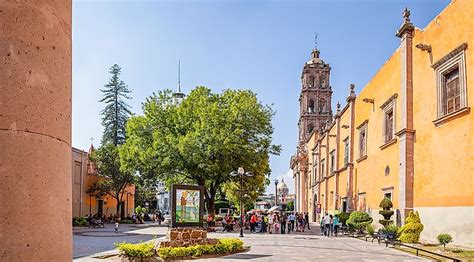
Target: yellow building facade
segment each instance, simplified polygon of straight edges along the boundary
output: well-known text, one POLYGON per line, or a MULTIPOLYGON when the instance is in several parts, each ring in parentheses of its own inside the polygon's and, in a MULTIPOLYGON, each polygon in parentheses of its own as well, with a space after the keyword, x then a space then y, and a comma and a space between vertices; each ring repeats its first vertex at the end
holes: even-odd
POLYGON ((474 117, 470 108, 474 100, 474 54, 471 50, 474 44, 474 1, 456 1, 452 2, 423 29, 416 28, 410 21, 410 12, 405 9, 403 24, 395 34, 400 40, 400 46, 379 70, 358 95, 354 92, 354 85, 350 86, 345 106, 338 105, 332 121, 319 130, 313 130, 306 142, 305 149, 292 158, 291 164, 296 180, 307 181, 303 184, 295 182, 297 203, 303 200, 296 210, 302 212, 309 212, 312 221, 319 221, 322 214, 356 210, 368 212, 374 219, 375 227, 382 217, 378 214, 380 201, 385 197, 390 198, 394 205, 395 215, 391 218, 401 225, 410 210, 417 210, 425 227, 421 236, 422 241, 435 242, 437 234, 448 233, 454 237, 454 244, 474 246, 474 117))

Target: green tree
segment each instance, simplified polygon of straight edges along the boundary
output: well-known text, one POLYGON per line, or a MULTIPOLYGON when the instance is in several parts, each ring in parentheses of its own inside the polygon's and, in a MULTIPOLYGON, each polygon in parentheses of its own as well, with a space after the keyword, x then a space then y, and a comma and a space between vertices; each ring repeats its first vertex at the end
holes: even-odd
POLYGON ((97 166, 97 172, 104 178, 94 183, 89 190, 96 195, 101 195, 108 194, 117 200, 116 211, 118 217, 120 214, 120 203, 123 202, 123 198, 126 186, 132 184, 134 180, 134 175, 132 172, 120 169, 120 160, 118 148, 112 144, 105 144, 92 154, 92 159, 97 166))
POLYGON ((406 243, 417 243, 419 240, 422 231, 423 231, 424 227, 422 223, 418 212, 414 211, 416 212, 410 211, 408 216, 405 220, 405 224, 401 227, 400 226, 399 232, 398 232, 400 236, 399 238, 401 242, 406 243))
POLYGON ((150 203, 156 200, 156 195, 158 192, 157 181, 154 180, 141 177, 138 177, 135 181, 135 201, 136 205, 146 206, 145 205, 145 203, 148 202, 150 203))
POLYGON ((245 187, 249 193, 249 197, 254 198, 261 193, 269 182, 269 154, 279 154, 280 147, 272 144, 272 137, 273 129, 271 120, 274 113, 270 107, 262 104, 258 100, 255 93, 247 90, 227 90, 220 94, 212 93, 210 89, 203 87, 197 87, 179 104, 173 103, 171 91, 167 90, 150 96, 143 105, 143 116, 133 116, 127 125, 127 142, 121 150, 122 162, 127 169, 133 169, 142 171, 152 177, 163 179, 169 185, 173 183, 190 183, 205 186, 205 198, 208 211, 214 213, 214 204, 218 190, 223 190, 226 196, 231 199, 235 196, 238 180, 229 176, 230 172, 241 166, 254 173, 254 177, 245 177, 245 187))
POLYGON ((131 114, 130 107, 125 101, 132 98, 128 95, 132 92, 128 88, 128 87, 119 77, 121 73, 121 68, 116 63, 110 68, 109 73, 112 75, 108 83, 104 87, 106 88, 101 90, 103 93, 103 98, 99 101, 107 104, 102 112, 102 125, 104 126, 104 130, 102 140, 102 144, 112 143, 116 146, 124 143, 126 138, 125 131, 126 122, 131 114))

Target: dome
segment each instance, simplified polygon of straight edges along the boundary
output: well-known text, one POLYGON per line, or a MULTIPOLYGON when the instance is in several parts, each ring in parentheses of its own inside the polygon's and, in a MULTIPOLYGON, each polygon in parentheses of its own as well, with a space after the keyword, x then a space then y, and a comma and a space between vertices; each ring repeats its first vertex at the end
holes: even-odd
POLYGON ((279 191, 286 190, 288 189, 287 185, 285 184, 283 180, 282 181, 278 183, 277 188, 279 191))
POLYGON ((319 58, 320 51, 317 49, 313 49, 312 52, 312 57, 306 64, 310 65, 311 64, 320 64, 324 65, 325 64, 323 60, 319 58))

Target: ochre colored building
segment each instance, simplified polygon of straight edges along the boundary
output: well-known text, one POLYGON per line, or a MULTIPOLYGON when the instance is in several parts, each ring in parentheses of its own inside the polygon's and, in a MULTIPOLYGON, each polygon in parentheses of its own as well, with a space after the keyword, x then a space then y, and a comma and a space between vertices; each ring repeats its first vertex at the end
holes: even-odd
MULTIPOLYGON (((75 217, 99 214, 108 216, 116 214, 116 208, 117 200, 109 195, 98 198, 93 194, 89 194, 88 188, 97 181, 104 178, 99 175, 94 164, 90 159, 90 156, 94 149, 92 144, 88 152, 72 147, 72 216, 75 217)), ((123 200, 120 209, 120 217, 126 217, 134 213, 135 204, 135 185, 128 185, 125 190, 123 200)))
MULTIPOLYGON (((323 126, 307 133, 297 152, 292 158, 291 163, 295 179, 297 198, 297 211, 310 213, 312 221, 319 221, 321 214, 356 210, 368 212, 374 219, 374 225, 380 227, 379 203, 385 197, 390 198, 394 205, 395 215, 391 218, 400 225, 410 210, 417 210, 425 227, 421 236, 422 241, 435 242, 437 234, 448 233, 454 237, 454 244, 474 246, 474 118, 470 108, 474 99, 474 40, 474 1, 458 1, 451 3, 423 29, 416 28, 410 21, 410 12, 406 9, 403 14, 404 22, 395 34, 400 40, 400 46, 357 96, 351 84, 345 106, 338 105, 333 118, 323 126)), ((306 112, 311 110, 304 106, 301 110, 306 112)))

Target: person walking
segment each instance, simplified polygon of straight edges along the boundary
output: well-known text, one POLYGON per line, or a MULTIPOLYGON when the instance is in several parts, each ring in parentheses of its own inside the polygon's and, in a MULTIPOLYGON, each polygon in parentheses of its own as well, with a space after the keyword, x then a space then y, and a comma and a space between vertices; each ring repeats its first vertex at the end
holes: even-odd
POLYGON ((306 222, 305 226, 306 224, 308 228, 308 230, 310 230, 309 219, 309 215, 306 211, 305 216, 305 224, 306 222))
POLYGON ((275 234, 278 234, 280 228, 279 224, 280 222, 280 218, 279 214, 275 214, 274 217, 274 223, 275 229, 274 227, 275 234))
POLYGON ((325 232, 324 233, 325 236, 329 237, 330 232, 331 220, 331 219, 327 212, 324 217, 325 232))
POLYGON ((255 233, 255 229, 257 221, 257 217, 256 217, 255 213, 252 213, 252 215, 250 219, 250 231, 251 233, 255 233))
POLYGON ((335 215, 333 220, 333 224, 334 236, 337 237, 338 230, 339 226, 339 219, 338 215, 335 215))
POLYGON ((333 217, 334 216, 330 215, 330 233, 331 237, 333 234, 333 228, 334 230, 333 223, 333 217))
POLYGON ((283 213, 280 220, 281 228, 280 227, 281 231, 281 234, 285 234, 286 228, 287 219, 287 215, 283 213))
POLYGON ((272 234, 273 225, 274 221, 274 216, 273 214, 269 214, 268 217, 268 230, 269 234, 272 234))
POLYGON ((294 213, 292 213, 294 212, 290 213, 289 217, 290 225, 291 225, 290 227, 291 231, 294 231, 296 217, 294 213))

